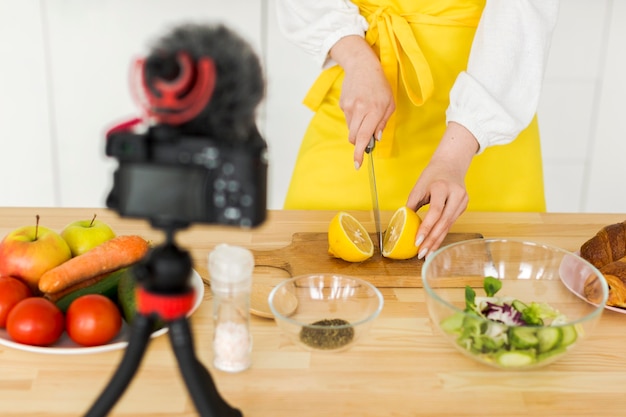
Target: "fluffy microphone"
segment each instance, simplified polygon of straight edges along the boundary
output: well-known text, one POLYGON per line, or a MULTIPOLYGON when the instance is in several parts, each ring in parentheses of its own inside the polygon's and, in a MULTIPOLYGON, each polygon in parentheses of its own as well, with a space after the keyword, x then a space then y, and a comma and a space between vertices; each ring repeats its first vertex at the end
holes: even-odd
POLYGON ((182 134, 210 137, 216 140, 233 140, 246 141, 258 135, 256 125, 255 112, 264 95, 265 84, 259 59, 248 43, 235 33, 222 25, 187 24, 175 27, 172 31, 156 41, 145 59, 138 61, 138 79, 134 79, 134 88, 140 104, 152 119, 158 123, 175 125, 182 134))

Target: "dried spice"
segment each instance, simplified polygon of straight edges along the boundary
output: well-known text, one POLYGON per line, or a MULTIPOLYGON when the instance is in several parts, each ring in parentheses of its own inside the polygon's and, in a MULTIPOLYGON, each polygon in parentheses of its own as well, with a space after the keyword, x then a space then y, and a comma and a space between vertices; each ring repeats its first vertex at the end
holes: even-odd
POLYGON ((301 329, 300 336, 300 340, 307 345, 314 348, 328 350, 340 348, 350 343, 354 337, 354 329, 348 321, 337 318, 335 319, 324 319, 313 323, 309 326, 305 326, 301 329))

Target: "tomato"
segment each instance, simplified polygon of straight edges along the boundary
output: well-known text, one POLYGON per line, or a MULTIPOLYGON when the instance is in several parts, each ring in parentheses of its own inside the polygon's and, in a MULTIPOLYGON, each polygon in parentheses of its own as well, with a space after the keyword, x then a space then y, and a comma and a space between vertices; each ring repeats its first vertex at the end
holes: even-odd
POLYGON ((122 324, 122 319, 121 314, 116 304, 111 300, 105 296, 100 294, 90 294, 79 297, 71 303, 66 313, 66 325, 67 333, 74 342, 84 346, 93 346, 102 345, 113 339, 120 331, 122 324))
POLYGON ((64 331, 64 318, 63 314, 55 304, 48 300, 42 297, 31 297, 19 301, 11 310, 8 315, 7 322, 7 331, 10 337, 16 342, 26 344, 40 346, 47 346, 56 342, 64 331))
POLYGON ((0 278, 0 328, 5 328, 9 311, 21 300, 32 296, 32 293, 29 287, 22 281, 16 278, 5 276, 0 278))

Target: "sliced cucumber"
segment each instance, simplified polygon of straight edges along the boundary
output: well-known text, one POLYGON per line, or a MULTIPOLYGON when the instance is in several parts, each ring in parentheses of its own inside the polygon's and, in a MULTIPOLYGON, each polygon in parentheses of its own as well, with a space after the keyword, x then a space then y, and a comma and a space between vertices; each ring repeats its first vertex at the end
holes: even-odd
POLYGON ((508 333, 510 344, 514 347, 518 349, 527 349, 536 347, 538 345, 539 341, 537 337, 537 329, 532 327, 515 326, 510 328, 508 333))
POLYGON ((496 352, 504 347, 504 338, 495 339, 489 336, 485 335, 481 335, 481 337, 476 340, 476 344, 480 344, 480 351, 487 353, 488 352, 496 352))
POLYGON ((563 337, 563 333, 561 328, 557 327, 547 326, 538 329, 537 333, 538 345, 538 353, 544 353, 554 349, 560 345, 562 341, 563 337))
POLYGON ((537 362, 540 362, 548 360, 555 359, 560 355, 565 352, 566 352, 566 348, 562 346, 558 346, 558 347, 546 352, 538 354, 537 357, 537 362))
POLYGON ((457 312, 452 315, 442 320, 440 324, 442 330, 443 330, 447 333, 456 333, 460 331, 463 326, 464 317, 464 313, 457 312))
POLYGON ((535 362, 535 356, 534 351, 530 350, 520 350, 516 351, 504 351, 497 355, 496 360, 497 363, 505 367, 509 367, 513 368, 518 367, 529 365, 535 362))
POLYGON ((514 309, 521 313, 528 307, 526 304, 516 299, 511 304, 514 309))
POLYGON ((561 346, 566 347, 572 344, 577 340, 578 334, 578 333, 574 325, 570 325, 566 326, 562 326, 561 328, 562 334, 561 346))

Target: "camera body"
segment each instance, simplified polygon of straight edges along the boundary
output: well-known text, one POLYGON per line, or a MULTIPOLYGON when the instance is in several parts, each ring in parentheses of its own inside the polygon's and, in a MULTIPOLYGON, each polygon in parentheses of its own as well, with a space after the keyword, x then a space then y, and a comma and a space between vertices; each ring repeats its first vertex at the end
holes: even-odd
POLYGON ((222 224, 247 228, 260 225, 266 218, 267 171, 268 165, 266 143, 255 128, 245 141, 228 141, 192 135, 182 132, 174 126, 160 124, 149 127, 145 133, 136 133, 130 130, 113 131, 107 136, 106 154, 119 160, 119 165, 113 176, 113 187, 106 201, 107 207, 115 210, 122 216, 149 219, 153 225, 162 227, 171 226, 183 227, 192 223, 222 224))

